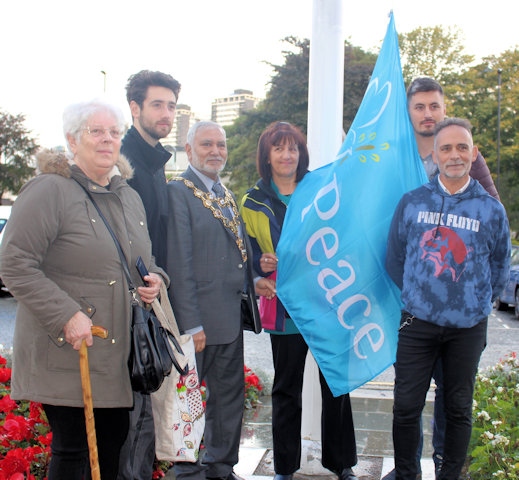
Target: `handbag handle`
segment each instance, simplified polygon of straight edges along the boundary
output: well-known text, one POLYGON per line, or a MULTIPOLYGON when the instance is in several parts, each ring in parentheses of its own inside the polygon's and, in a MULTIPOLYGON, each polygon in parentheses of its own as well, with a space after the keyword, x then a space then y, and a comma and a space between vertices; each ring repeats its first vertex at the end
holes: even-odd
POLYGON ((152 307, 155 313, 163 325, 165 325, 170 332, 178 339, 181 335, 176 321, 174 313, 170 304, 166 287, 162 281, 160 288, 160 302, 156 297, 152 303, 152 307))

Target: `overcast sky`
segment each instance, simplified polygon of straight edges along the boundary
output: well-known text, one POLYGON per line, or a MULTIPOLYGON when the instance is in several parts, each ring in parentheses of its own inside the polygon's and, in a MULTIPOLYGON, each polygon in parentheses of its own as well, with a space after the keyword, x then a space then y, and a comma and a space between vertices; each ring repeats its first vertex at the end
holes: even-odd
MULTIPOLYGON (((60 0, 3 0, 0 7, 0 108, 13 114, 24 113, 27 118, 27 124, 44 147, 62 144, 61 117, 64 107, 73 102, 103 95, 105 76, 100 71, 106 71, 106 95, 120 106, 130 120, 124 89, 128 76, 144 68, 171 73, 182 85, 179 102, 189 104, 198 117, 209 118, 211 100, 228 95, 239 88, 252 90, 256 96, 263 97, 273 70, 264 62, 279 64, 283 61, 282 50, 288 48, 280 39, 290 35, 302 38, 311 38, 313 0, 150 0, 139 2, 135 0, 88 0, 64 2, 60 0)), ((495 0, 484 7, 472 3, 468 7, 452 0, 437 0, 427 3, 408 0, 344 0, 343 35, 355 45, 377 52, 386 31, 389 11, 393 9, 397 31, 402 34, 424 26, 458 26, 462 31, 467 53, 481 57, 502 52, 519 44, 516 17, 508 0, 495 0)))

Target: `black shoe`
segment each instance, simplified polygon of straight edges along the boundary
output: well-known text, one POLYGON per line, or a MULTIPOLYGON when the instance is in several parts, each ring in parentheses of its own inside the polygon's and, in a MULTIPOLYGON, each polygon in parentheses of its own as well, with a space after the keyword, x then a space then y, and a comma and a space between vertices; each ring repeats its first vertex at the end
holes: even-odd
POLYGON ((232 472, 226 477, 226 480, 246 480, 236 474, 234 471, 230 471, 232 472))
MULTIPOLYGON (((393 469, 380 480, 396 480, 396 471, 397 470, 393 469)), ((417 474, 416 479, 416 480, 420 480, 422 479, 422 475, 421 472, 417 474)))
POLYGON ((232 472, 226 477, 207 477, 207 480, 246 480, 241 477, 237 475, 234 471, 230 471, 232 472))
POLYGON ((352 468, 348 467, 344 469, 343 470, 338 476, 339 480, 358 480, 353 471, 352 468))
POLYGON ((293 478, 293 474, 284 475, 282 474, 275 474, 274 480, 292 480, 293 478))
POLYGON ((381 480, 395 480, 396 478, 396 471, 397 470, 393 469, 383 477, 382 478, 381 480))

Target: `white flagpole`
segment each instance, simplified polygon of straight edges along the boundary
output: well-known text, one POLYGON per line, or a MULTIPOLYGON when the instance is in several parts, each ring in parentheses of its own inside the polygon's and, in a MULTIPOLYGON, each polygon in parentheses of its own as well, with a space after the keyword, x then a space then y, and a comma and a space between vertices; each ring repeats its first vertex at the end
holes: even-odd
MULTIPOLYGON (((313 0, 312 33, 310 44, 308 131, 307 139, 310 156, 310 168, 314 169, 331 162, 337 154, 342 143, 343 125, 344 55, 344 38, 342 28, 342 0, 313 0)), ((320 464, 321 452, 321 435, 320 420, 322 407, 317 365, 310 353, 306 361, 303 392, 302 434, 302 456, 300 473, 311 475, 330 473, 320 464)))
POLYGON ((310 168, 314 169, 331 162, 335 157, 342 143, 343 123, 344 65, 344 38, 342 24, 342 0, 313 0, 312 33, 310 44, 308 131, 307 137, 310 154, 310 168))

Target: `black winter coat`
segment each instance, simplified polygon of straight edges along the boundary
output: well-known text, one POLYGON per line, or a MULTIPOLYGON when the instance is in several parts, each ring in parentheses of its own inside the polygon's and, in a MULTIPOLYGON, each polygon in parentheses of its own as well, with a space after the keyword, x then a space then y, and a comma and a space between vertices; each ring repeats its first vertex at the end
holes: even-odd
POLYGON ((165 171, 165 166, 171 155, 159 142, 154 148, 145 141, 133 125, 122 140, 121 153, 129 160, 134 172, 133 177, 128 181, 129 185, 139 193, 145 208, 149 233, 152 243, 152 252, 159 267, 165 268, 166 260, 168 206, 165 171))

